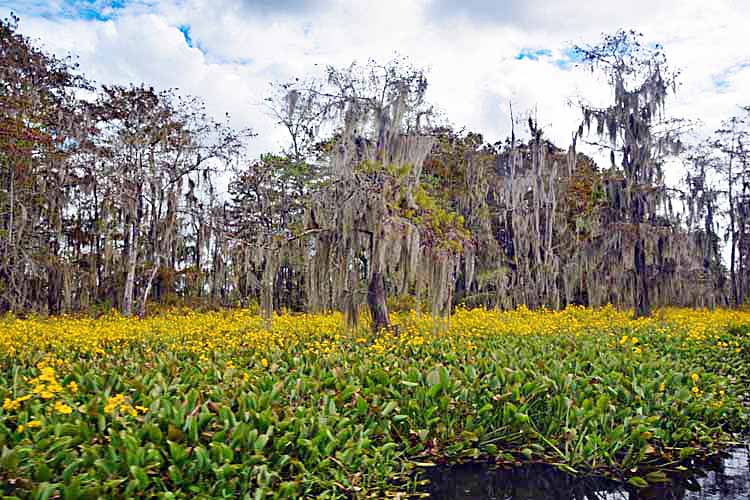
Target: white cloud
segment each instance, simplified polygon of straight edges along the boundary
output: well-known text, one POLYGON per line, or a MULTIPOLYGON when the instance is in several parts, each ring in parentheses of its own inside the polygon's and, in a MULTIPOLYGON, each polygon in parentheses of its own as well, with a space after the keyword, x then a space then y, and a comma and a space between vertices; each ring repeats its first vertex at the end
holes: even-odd
POLYGON ((596 42, 600 32, 632 27, 645 33, 648 40, 662 43, 673 66, 682 68, 681 89, 673 102, 673 113, 702 121, 704 131, 712 130, 740 104, 750 104, 750 68, 738 64, 748 61, 744 42, 750 21, 750 9, 743 6, 744 0, 681 0, 614 2, 600 0, 572 1, 512 0, 502 3, 492 0, 466 0, 462 3, 437 0, 384 0, 379 2, 332 0, 309 3, 292 0, 281 2, 238 0, 168 0, 150 6, 143 1, 123 8, 109 21, 23 16, 20 30, 38 38, 57 54, 78 53, 83 70, 100 83, 144 82, 160 87, 179 87, 182 91, 203 97, 214 114, 231 113, 236 126, 251 126, 260 133, 252 148, 255 153, 277 149, 286 140, 260 105, 271 81, 319 71, 326 64, 342 65, 371 58, 388 59, 398 52, 430 70, 430 97, 455 124, 482 132, 488 140, 498 140, 509 132, 508 102, 512 100, 516 113, 537 109, 539 120, 553 140, 565 147, 580 118, 578 110, 565 105, 568 99, 586 93, 602 103, 609 95, 603 81, 582 70, 565 70, 554 64, 561 51, 571 43, 596 42), (519 60, 515 56, 523 49, 549 49, 553 56, 519 60), (194 48, 189 47, 178 27, 189 26, 194 48), (717 79, 726 81, 721 89, 716 86, 717 79))

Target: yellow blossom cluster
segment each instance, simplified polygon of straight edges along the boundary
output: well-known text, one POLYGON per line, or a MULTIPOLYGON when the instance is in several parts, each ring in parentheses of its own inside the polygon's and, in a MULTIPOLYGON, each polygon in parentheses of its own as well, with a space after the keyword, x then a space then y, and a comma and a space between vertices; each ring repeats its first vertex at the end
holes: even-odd
MULTIPOLYGON (((203 313, 186 310, 176 310, 145 319, 127 318, 116 313, 96 319, 72 317, 18 319, 13 317, 0 318, 0 353, 11 358, 33 358, 50 352, 63 356, 97 356, 114 355, 140 345, 147 354, 156 345, 165 350, 191 352, 209 358, 211 353, 244 350, 263 352, 282 349, 296 344, 301 340, 318 340, 320 350, 332 350, 341 333, 342 316, 338 314, 285 315, 274 318, 272 329, 267 332, 263 318, 248 310, 237 310, 203 313)), ((54 393, 60 390, 46 371, 39 379, 39 393, 54 393)))
MULTIPOLYGON (((16 411, 20 409, 24 402, 31 400, 35 396, 43 400, 50 400, 64 392, 64 388, 58 380, 54 369, 50 364, 49 360, 42 360, 37 365, 39 375, 28 380, 28 383, 32 390, 28 393, 14 398, 5 397, 2 407, 4 411, 16 411)), ((55 411, 64 414, 69 414, 73 411, 71 407, 61 401, 56 401, 54 405, 55 411)), ((78 391, 78 386, 74 381, 67 385, 69 393, 73 394, 78 391)), ((55 360, 51 363, 56 364, 60 360, 55 360)))
POLYGON ((40 363, 38 367, 42 373, 39 376, 31 380, 30 382, 34 387, 32 392, 39 395, 42 399, 51 399, 58 393, 62 392, 63 388, 57 380, 56 377, 54 368, 48 366, 44 363, 40 363))
POLYGON ((26 425, 22 424, 17 427, 17 431, 20 433, 24 431, 26 429, 32 429, 41 427, 44 424, 38 420, 31 420, 26 425))
MULTIPOLYGON (((348 328, 341 313, 278 315, 269 322, 249 310, 199 312, 182 310, 164 311, 143 320, 112 314, 98 318, 0 318, 0 369, 7 383, 0 387, 0 438, 21 450, 37 444, 45 451, 51 435, 96 429, 91 443, 114 442, 129 434, 146 434, 153 444, 204 440, 251 442, 233 435, 251 428, 245 421, 238 428, 239 414, 290 420, 317 421, 319 412, 343 416, 341 423, 369 418, 375 425, 412 426, 432 442, 441 435, 455 445, 456 430, 478 442, 480 433, 501 422, 525 434, 533 421, 564 440, 570 432, 567 420, 572 415, 581 429, 595 421, 601 439, 611 438, 612 413, 639 415, 646 409, 659 421, 659 411, 668 408, 671 415, 689 407, 693 421, 707 421, 712 429, 745 411, 742 398, 750 353, 750 311, 661 309, 648 318, 633 319, 632 311, 572 306, 560 311, 519 309, 508 311, 458 308, 449 318, 437 318, 414 311, 392 313, 390 328, 372 333, 366 311, 357 328, 348 328), (728 359, 737 376, 723 372, 728 359), (475 430, 462 428, 470 420, 475 430)), ((649 454, 661 444, 678 445, 684 438, 656 425, 628 430, 629 434, 654 443, 649 454)), ((253 441, 243 453, 217 447, 216 454, 242 460, 275 450, 264 438, 253 441)), ((95 468, 97 482, 109 480, 109 469, 95 468)))
POLYGON ((24 401, 31 399, 32 395, 26 395, 13 399, 5 398, 3 405, 3 410, 9 411, 13 411, 18 409, 24 401))
POLYGON ((113 414, 119 411, 119 413, 124 415, 127 414, 134 417, 141 413, 147 413, 148 408, 138 405, 132 406, 126 399, 125 394, 116 394, 116 395, 109 397, 105 406, 104 407, 104 412, 108 414, 113 414))
MULTIPOLYGON (((274 317, 271 329, 267 331, 264 319, 248 310, 233 310, 204 313, 176 310, 145 319, 124 318, 116 313, 96 319, 74 317, 18 319, 11 317, 0 319, 0 353, 12 358, 27 358, 27 362, 38 362, 37 356, 97 356, 114 355, 138 345, 147 354, 158 345, 161 349, 194 353, 203 361, 208 361, 215 352, 258 352, 258 358, 302 344, 307 353, 329 354, 361 344, 377 354, 403 348, 417 348, 449 332, 450 343, 472 350, 479 340, 507 335, 575 335, 594 334, 605 337, 612 336, 611 343, 638 353, 648 349, 647 337, 652 339, 654 334, 668 336, 681 335, 694 342, 709 342, 716 346, 740 352, 748 346, 721 337, 728 327, 750 325, 750 311, 722 310, 704 311, 670 308, 657 311, 652 317, 633 319, 631 312, 608 307, 597 309, 572 306, 560 311, 540 310, 532 311, 524 307, 509 311, 459 309, 449 319, 437 319, 413 311, 393 315, 395 327, 372 338, 361 334, 367 323, 353 336, 347 334, 341 314, 290 314, 274 317)), ((44 359, 39 374, 32 382, 34 395, 50 400, 64 389, 55 377, 54 367, 60 360, 44 359)), ((72 394, 78 389, 75 383, 67 387, 72 394)), ((12 398, 6 405, 14 405, 12 398)))

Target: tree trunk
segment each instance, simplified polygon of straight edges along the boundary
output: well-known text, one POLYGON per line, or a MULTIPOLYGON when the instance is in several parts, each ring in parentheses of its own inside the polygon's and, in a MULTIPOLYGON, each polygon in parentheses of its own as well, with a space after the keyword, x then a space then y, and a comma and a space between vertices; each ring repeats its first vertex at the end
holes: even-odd
POLYGON ((202 293, 200 276, 202 272, 201 268, 202 264, 202 259, 201 250, 204 244, 203 239, 202 222, 196 218, 194 221, 194 225, 196 229, 196 239, 194 257, 194 267, 195 265, 194 281, 192 284, 194 288, 195 297, 201 297, 202 293))
POLYGON ((59 268, 52 262, 48 263, 47 277, 48 281, 47 296, 48 314, 53 316, 61 313, 61 306, 60 298, 63 286, 62 285, 62 274, 59 268))
POLYGON ((141 318, 145 317, 146 311, 147 302, 152 286, 154 280, 160 268, 161 262, 161 254, 157 254, 155 258, 154 266, 147 280, 140 304, 138 314, 141 318))
POLYGON ((740 200, 741 206, 737 207, 741 218, 737 221, 739 226, 738 232, 739 232, 737 244, 738 246, 738 264, 736 272, 738 274, 737 281, 738 290, 737 295, 737 306, 743 305, 745 301, 744 297, 744 293, 746 281, 746 271, 745 269, 747 265, 746 260, 746 241, 745 228, 747 221, 746 213, 743 207, 747 194, 744 179, 744 172, 742 181, 743 187, 740 200))
POLYGON ((737 237, 735 225, 735 218, 736 214, 735 209, 735 202, 733 194, 732 169, 732 162, 733 156, 730 156, 728 170, 728 194, 730 225, 731 245, 730 258, 730 268, 731 288, 732 300, 735 308, 739 306, 739 301, 737 281, 736 270, 736 259, 737 237))
POLYGON ((646 257, 643 240, 639 237, 635 244, 634 257, 635 279, 636 277, 635 290, 635 317, 637 318, 650 316, 651 310, 647 278, 646 257))
POLYGON ((368 287, 368 304, 372 316, 373 326, 373 330, 377 332, 382 329, 387 329, 390 325, 389 316, 386 301, 386 296, 383 275, 379 272, 374 272, 368 287))
POLYGON ((132 221, 130 229, 130 244, 128 254, 127 272, 124 290, 122 311, 125 316, 132 316, 132 311, 135 277, 137 258, 137 236, 136 223, 132 221))

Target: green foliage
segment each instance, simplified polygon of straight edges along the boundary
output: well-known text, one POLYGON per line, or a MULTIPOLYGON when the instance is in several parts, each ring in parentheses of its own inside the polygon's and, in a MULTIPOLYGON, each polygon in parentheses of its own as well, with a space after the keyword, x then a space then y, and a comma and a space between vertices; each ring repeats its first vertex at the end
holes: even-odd
POLYGON ((482 311, 456 315, 450 334, 432 335, 428 320, 399 314, 400 337, 389 333, 349 332, 335 326, 295 340, 283 331, 269 332, 284 348, 248 349, 244 341, 203 352, 164 343, 157 334, 136 342, 116 342, 98 354, 42 348, 18 355, 7 352, 0 357, 0 399, 7 400, 0 414, 0 495, 19 498, 324 498, 350 498, 384 491, 408 480, 417 464, 492 458, 501 462, 532 460, 553 463, 569 471, 626 472, 635 487, 665 480, 655 465, 689 459, 733 439, 727 432, 748 427, 748 410, 742 403, 750 376, 750 344, 745 327, 723 330, 720 340, 695 340, 689 331, 672 324, 612 324, 592 331, 563 325, 558 333, 497 334, 496 317, 482 311), (72 410, 67 413, 37 397, 15 407, 7 401, 32 391, 46 371, 53 367, 62 390, 55 396, 72 410))
POLYGON ((367 174, 384 174, 399 180, 403 179, 411 173, 413 166, 408 164, 399 165, 393 164, 383 165, 381 162, 368 160, 359 164, 355 170, 357 172, 367 174))
POLYGON ((404 209, 403 213, 405 217, 411 220, 416 224, 426 229, 425 239, 432 242, 436 246, 460 253, 465 242, 470 240, 471 234, 465 227, 464 217, 445 207, 437 197, 433 196, 422 186, 418 186, 413 196, 418 207, 417 210, 404 209))

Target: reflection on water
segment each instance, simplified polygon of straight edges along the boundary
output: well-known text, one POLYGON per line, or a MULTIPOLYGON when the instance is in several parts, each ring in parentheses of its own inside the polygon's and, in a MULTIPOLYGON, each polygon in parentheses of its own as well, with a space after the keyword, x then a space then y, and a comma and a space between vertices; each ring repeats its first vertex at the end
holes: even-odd
POLYGON ((748 447, 735 448, 720 458, 682 477, 674 477, 671 483, 639 490, 624 487, 620 484, 601 478, 578 478, 561 472, 549 466, 533 465, 504 470, 493 470, 481 465, 465 465, 448 468, 436 468, 425 471, 430 483, 426 489, 432 499, 441 500, 633 500, 641 499, 688 500, 750 500, 750 453, 748 447))

